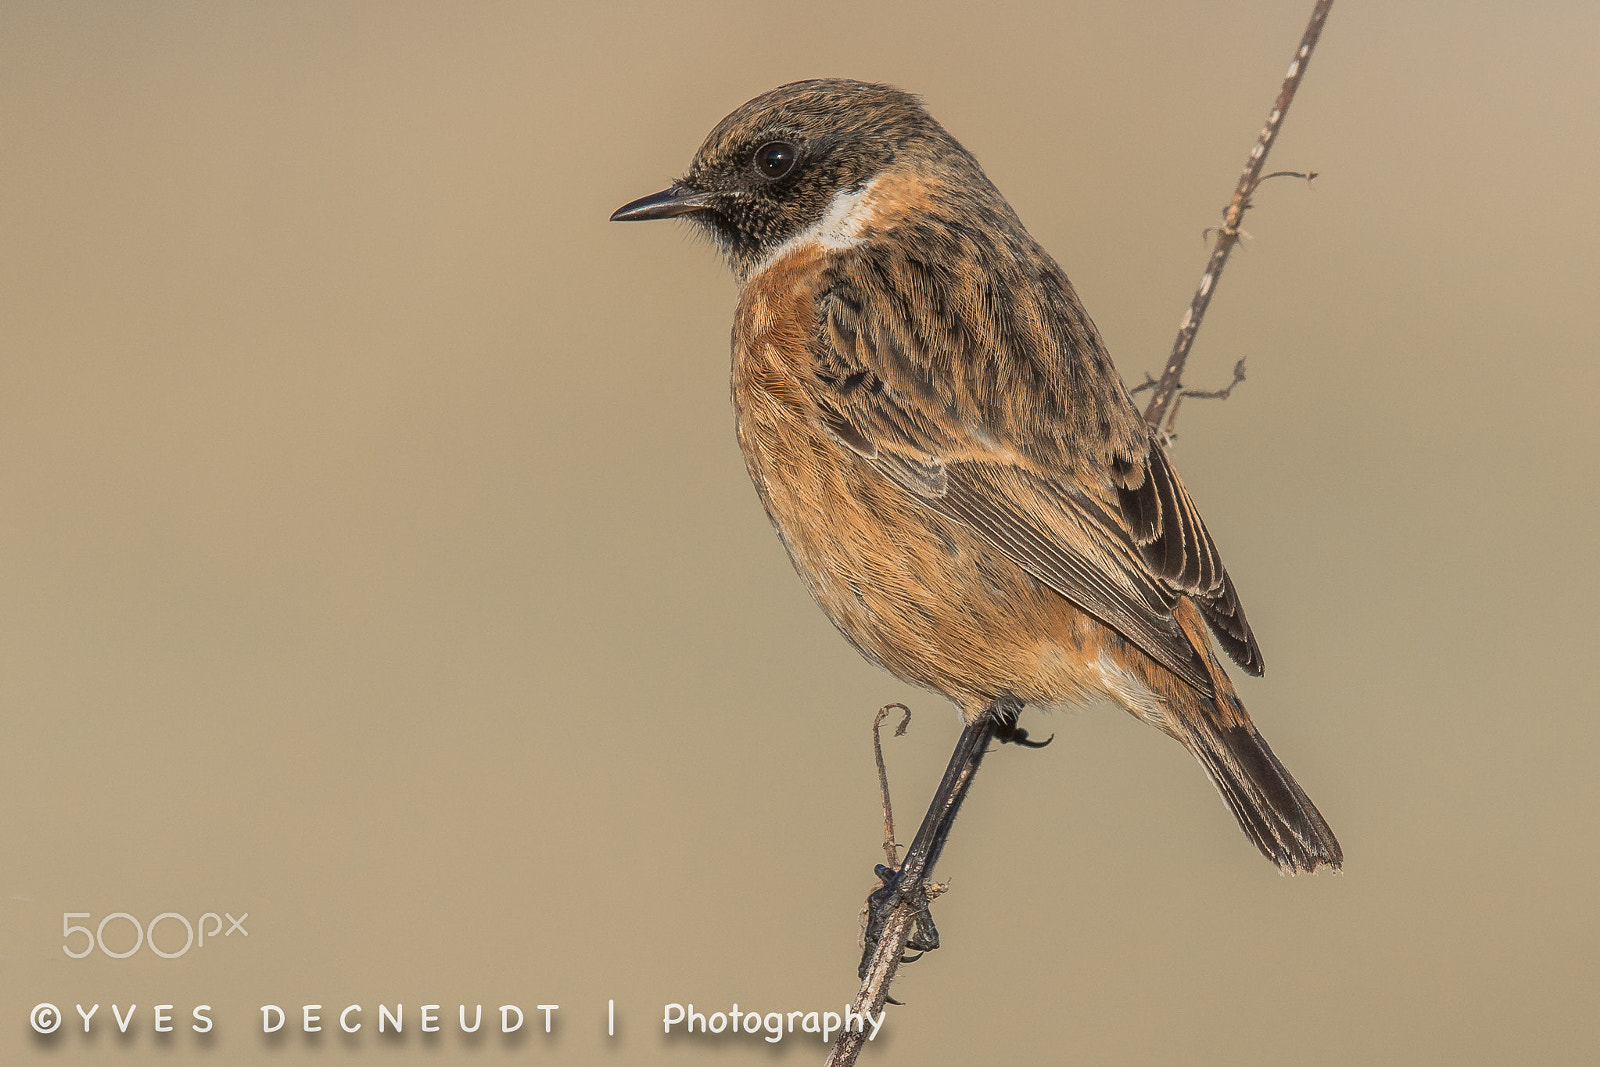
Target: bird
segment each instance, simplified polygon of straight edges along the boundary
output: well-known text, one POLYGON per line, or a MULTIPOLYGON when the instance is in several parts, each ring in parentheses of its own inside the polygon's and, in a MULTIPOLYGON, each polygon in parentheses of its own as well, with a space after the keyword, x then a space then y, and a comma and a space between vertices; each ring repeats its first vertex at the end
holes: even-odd
POLYGON ((1263 673, 1263 656, 1218 550, 1158 435, 1137 412, 1095 326, 1061 267, 1032 236, 973 156, 931 116, 918 97, 891 86, 843 78, 791 82, 756 96, 715 124, 680 180, 616 210, 612 221, 682 218, 698 226, 723 252, 737 281, 731 384, 738 442, 758 495, 797 572, 826 616, 860 653, 899 678, 951 699, 967 723, 1108 699, 1182 744, 1197 760, 1252 843, 1285 874, 1342 868, 1342 850, 1326 821, 1254 726, 1215 649, 1252 676, 1263 673))

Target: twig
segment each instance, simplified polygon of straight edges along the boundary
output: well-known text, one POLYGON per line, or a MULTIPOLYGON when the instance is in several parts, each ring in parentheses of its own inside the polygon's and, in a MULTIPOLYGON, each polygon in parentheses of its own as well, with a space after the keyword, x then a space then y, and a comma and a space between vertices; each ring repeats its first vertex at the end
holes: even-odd
MULTIPOLYGON (((859 1013, 884 1011, 889 986, 922 919, 915 902, 919 893, 929 900, 943 889, 927 883, 944 841, 950 822, 1000 725, 988 714, 964 729, 935 798, 899 869, 900 902, 889 916, 863 964, 861 985, 852 1008, 859 1013)), ((1148 423, 1159 430, 1180 395, 1205 395, 1181 390, 1181 373, 1217 279, 1232 248, 1242 234, 1239 225, 1253 192, 1265 178, 1260 177, 1262 166, 1315 47, 1333 0, 1318 0, 1275 105, 1255 145, 1229 207, 1200 286, 1182 322, 1174 349, 1160 381, 1149 381, 1131 392, 1153 387, 1155 394, 1144 415, 1148 423)), ((825 1067, 849 1067, 855 1063, 866 1036, 848 1028, 835 1041, 825 1067)), ((1236 364, 1234 382, 1216 393, 1226 396, 1243 378, 1243 363, 1236 364)), ((886 778, 878 746, 880 781, 884 787, 886 824, 889 820, 886 778)))
POLYGON ((1236 386, 1246 380, 1245 370, 1246 364, 1245 358, 1241 357, 1234 366, 1230 383, 1222 389, 1210 391, 1206 391, 1186 389, 1181 392, 1181 397, 1212 399, 1227 399, 1231 394, 1236 386))
POLYGON ((899 703, 891 703, 880 709, 873 722, 873 749, 879 780, 884 816, 884 846, 887 866, 894 867, 898 858, 888 780, 882 749, 880 731, 882 721, 892 709, 900 709, 904 714, 893 736, 904 736, 911 717, 910 709, 899 703))
MULTIPOLYGON (((1242 235, 1240 225, 1253 193, 1266 178, 1261 177, 1262 167, 1305 72, 1326 20, 1333 0, 1318 0, 1273 107, 1250 153, 1232 198, 1224 214, 1208 264, 1195 294, 1182 319, 1173 349, 1143 416, 1151 427, 1171 433, 1170 411, 1181 389, 1181 376, 1197 331, 1214 292, 1216 283, 1231 251, 1242 235)), ((1276 172, 1268 178, 1294 172, 1276 172)), ((1299 175, 1309 180, 1316 175, 1299 175)))
MULTIPOLYGON (((900 962, 900 954, 896 952, 882 952, 875 958, 873 966, 863 980, 851 1010, 859 1014, 869 1011, 874 1013, 885 1010, 889 985, 900 962)), ((865 1034, 853 1029, 846 1029, 834 1042, 824 1067, 847 1067, 854 1064, 865 1039, 865 1034)), ((903 946, 910 936, 914 915, 911 907, 903 905, 895 911, 884 928, 882 945, 887 945, 896 942, 903 946)))
MULTIPOLYGON (((1234 366, 1232 379, 1228 385, 1220 389, 1207 391, 1203 390, 1182 389, 1174 399, 1167 416, 1163 436, 1169 441, 1175 437, 1174 427, 1178 411, 1184 398, 1215 399, 1226 400, 1234 390, 1236 386, 1245 380, 1245 358, 1241 357, 1234 366)), ((1148 382, 1139 389, 1154 385, 1148 382)))

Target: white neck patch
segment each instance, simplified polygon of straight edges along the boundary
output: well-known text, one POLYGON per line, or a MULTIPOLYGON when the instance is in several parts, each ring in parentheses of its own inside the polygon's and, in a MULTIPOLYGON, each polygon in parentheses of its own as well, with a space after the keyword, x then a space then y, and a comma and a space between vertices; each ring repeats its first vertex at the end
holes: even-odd
POLYGON ((800 248, 815 245, 829 251, 841 251, 860 245, 863 233, 876 216, 877 212, 873 194, 881 178, 875 179, 854 189, 840 189, 834 196, 822 218, 779 245, 751 269, 744 281, 748 283, 786 255, 800 248))

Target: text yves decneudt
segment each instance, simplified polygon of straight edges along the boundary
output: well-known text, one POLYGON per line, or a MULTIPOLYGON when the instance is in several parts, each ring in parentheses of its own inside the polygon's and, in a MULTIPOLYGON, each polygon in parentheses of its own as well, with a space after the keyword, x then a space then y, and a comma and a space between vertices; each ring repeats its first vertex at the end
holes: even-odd
MULTIPOLYGON (((703 1037, 755 1035, 772 1044, 794 1034, 813 1034, 826 1044, 844 1030, 856 1031, 874 1041, 888 1013, 857 1012, 848 1004, 842 1012, 809 1010, 767 1011, 742 1010, 736 1001, 727 1010, 701 1011, 693 1005, 673 1002, 662 1007, 663 1032, 668 1036, 703 1037)), ((372 1014, 361 1004, 348 1004, 336 1012, 317 1003, 287 1008, 273 1004, 259 1006, 261 1034, 297 1031, 312 1034, 336 1028, 353 1035, 374 1024, 379 1033, 405 1034, 407 1025, 406 1005, 379 1003, 372 1014)), ((559 1004, 536 1004, 530 1013, 517 1005, 505 1004, 490 1013, 489 1026, 505 1034, 520 1032, 533 1014, 533 1025, 549 1035, 555 1028, 559 1004)), ((96 1019, 100 1004, 74 1005, 84 1033, 91 1033, 96 1025, 113 1026, 122 1034, 134 1027, 138 1004, 113 1004, 109 1016, 96 1019)), ((39 1034, 52 1034, 61 1029, 66 1016, 54 1003, 40 1002, 30 1011, 29 1024, 39 1034)), ((437 1033, 446 1027, 441 1004, 424 1004, 416 1006, 411 1025, 422 1033, 437 1033)), ((148 1009, 150 1023, 156 1033, 171 1033, 180 1025, 174 1004, 157 1004, 148 1009)), ((213 1006, 204 1003, 191 1009, 186 1024, 197 1034, 211 1034, 216 1024, 213 1006)), ((458 1006, 459 1031, 476 1034, 485 1024, 483 1005, 467 1005, 458 1006)), ((607 1002, 607 1034, 616 1036, 616 1002, 607 1002)))

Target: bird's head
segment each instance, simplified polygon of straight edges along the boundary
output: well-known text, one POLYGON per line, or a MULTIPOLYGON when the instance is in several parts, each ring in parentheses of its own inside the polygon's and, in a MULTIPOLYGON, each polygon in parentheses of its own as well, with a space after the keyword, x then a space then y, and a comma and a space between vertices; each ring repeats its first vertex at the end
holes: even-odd
POLYGON ((737 275, 746 276, 785 243, 840 215, 849 200, 890 169, 915 168, 950 155, 969 158, 912 95, 889 86, 842 79, 822 79, 790 83, 755 97, 719 122, 699 149, 686 174, 669 188, 622 206, 610 217, 616 222, 685 216, 704 227, 728 256, 737 275))

